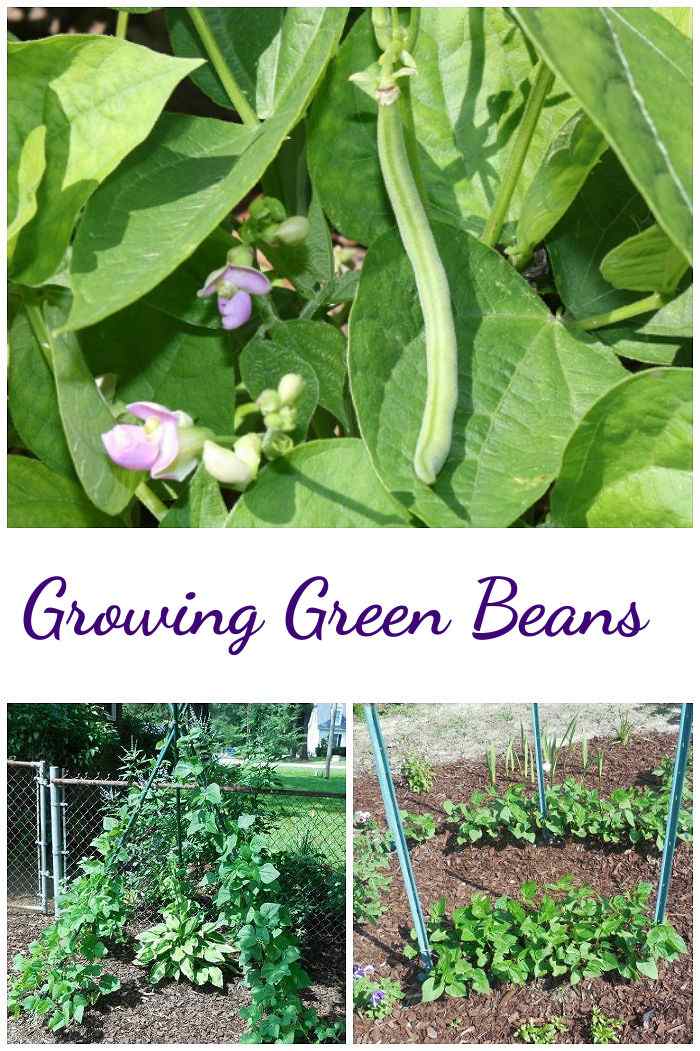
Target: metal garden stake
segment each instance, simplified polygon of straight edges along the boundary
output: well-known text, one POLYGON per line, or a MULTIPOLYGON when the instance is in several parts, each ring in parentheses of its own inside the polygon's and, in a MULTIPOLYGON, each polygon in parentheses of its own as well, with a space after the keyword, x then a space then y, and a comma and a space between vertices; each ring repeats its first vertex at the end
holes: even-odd
POLYGON ((663 923, 665 915, 668 893, 671 880, 674 854, 676 844, 679 815, 682 802, 692 724, 693 707, 692 703, 683 703, 682 707, 670 797, 670 801, 655 912, 656 923, 663 923))

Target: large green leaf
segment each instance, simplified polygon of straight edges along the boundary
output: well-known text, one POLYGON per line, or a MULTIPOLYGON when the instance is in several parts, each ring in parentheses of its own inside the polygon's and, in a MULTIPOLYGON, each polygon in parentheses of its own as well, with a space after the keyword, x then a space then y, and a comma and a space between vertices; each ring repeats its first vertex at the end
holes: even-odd
POLYGON ((277 354, 288 351, 305 361, 313 370, 318 380, 320 405, 331 413, 347 428, 348 422, 344 394, 347 370, 346 359, 346 343, 342 334, 328 323, 317 321, 293 320, 274 325, 268 339, 263 342, 268 358, 274 361, 277 354))
POLYGON ((262 471, 257 481, 239 500, 228 519, 227 526, 243 528, 260 527, 310 527, 314 528, 343 527, 399 527, 411 525, 409 517, 383 488, 372 468, 363 445, 358 439, 335 439, 305 443, 287 456, 274 461, 262 471))
POLYGON ((564 448, 580 419, 594 402, 625 374, 614 355, 572 335, 546 308, 504 258, 474 239, 450 228, 434 225, 434 232, 450 284, 458 343, 459 395, 450 454, 432 489, 417 480, 413 470, 413 456, 424 405, 426 377, 423 319, 411 268, 397 235, 387 234, 368 251, 350 323, 350 380, 359 426, 377 472, 395 496, 430 526, 509 526, 545 492, 559 470, 564 448))
POLYGON ((612 389, 589 410, 568 445, 559 478, 552 493, 551 511, 554 524, 572 527, 690 527, 692 522, 692 373, 686 369, 653 369, 629 377, 612 389))
POLYGON ((12 322, 9 335, 10 352, 8 374, 9 400, 13 423, 25 446, 50 468, 69 477, 74 475, 72 460, 63 432, 52 371, 35 336, 25 311, 19 309, 12 322))
MULTIPOLYGON (((422 171, 432 217, 479 233, 494 202, 502 172, 529 93, 534 59, 520 32, 501 8, 421 7, 419 39, 414 50, 418 71, 410 87, 422 171)), ((367 67, 378 55, 368 14, 363 14, 345 40, 312 107, 309 131, 309 162, 313 179, 326 213, 343 234, 367 244, 395 225, 379 170, 376 143, 376 104, 347 79, 350 75, 367 67)), ((556 86, 540 117, 508 217, 517 218, 525 189, 532 180, 554 134, 577 107, 556 86)))
POLYGON ((118 468, 108 457, 100 436, 114 426, 115 420, 107 404, 98 390, 94 377, 86 363, 76 334, 69 332, 61 334, 54 333, 53 371, 62 426, 75 471, 87 496, 98 509, 109 515, 117 515, 128 505, 142 477, 141 473, 118 468))
POLYGON ((133 148, 147 136, 173 89, 200 62, 173 58, 122 40, 104 36, 63 35, 8 45, 8 151, 10 188, 15 184, 24 146, 34 129, 46 126, 46 170, 38 190, 37 216, 20 232, 13 260, 13 276, 18 282, 37 285, 45 281, 55 272, 68 245, 76 218, 93 191, 133 148))
POLYGON ((599 161, 607 146, 603 135, 582 111, 578 111, 556 134, 524 198, 517 227, 517 238, 513 255, 527 259, 533 250, 545 237, 565 213, 581 189, 591 171, 599 161))
POLYGON ((79 340, 93 375, 112 373, 117 376, 117 395, 125 402, 143 400, 153 401, 188 413, 199 423, 219 433, 232 433, 234 394, 234 351, 230 334, 220 329, 216 332, 186 325, 142 302, 137 302, 123 311, 80 333, 79 340))
POLYGON ((275 111, 265 123, 253 129, 209 119, 164 114, 151 135, 103 185, 89 202, 77 233, 71 267, 75 299, 68 323, 70 328, 82 328, 110 315, 148 292, 183 262, 257 182, 273 159, 287 135, 301 117, 343 30, 346 8, 323 8, 312 40, 303 54, 299 54, 293 77, 279 98, 275 111))
MULTIPOLYGON (((200 11, 215 39, 227 66, 260 119, 267 119, 272 115, 298 75, 300 59, 313 46, 324 16, 324 7, 241 7, 201 7, 200 11)), ((209 59, 186 8, 167 8, 167 21, 173 52, 177 55, 209 59)), ((207 62, 191 76, 196 84, 220 106, 233 109, 233 105, 211 63, 207 62)))
POLYGON ((572 7, 515 7, 511 11, 549 65, 562 79, 606 137, 661 226, 691 263, 692 259, 692 50, 690 40, 651 8, 572 7))
POLYGON ((19 456, 9 456, 8 461, 8 527, 13 528, 83 528, 118 527, 124 525, 121 520, 104 515, 93 506, 77 483, 64 475, 57 473, 38 461, 19 456))

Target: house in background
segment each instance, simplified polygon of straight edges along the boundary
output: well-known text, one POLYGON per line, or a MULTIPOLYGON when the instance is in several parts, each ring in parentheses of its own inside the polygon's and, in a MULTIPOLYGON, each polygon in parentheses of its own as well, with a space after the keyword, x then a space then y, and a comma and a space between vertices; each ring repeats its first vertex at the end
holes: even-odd
MULTIPOLYGON (((310 757, 314 756, 318 747, 323 744, 324 753, 330 732, 333 704, 314 704, 307 728, 307 747, 310 757)), ((345 754, 346 744, 346 721, 345 706, 338 704, 336 708, 333 747, 334 752, 340 750, 345 754)))

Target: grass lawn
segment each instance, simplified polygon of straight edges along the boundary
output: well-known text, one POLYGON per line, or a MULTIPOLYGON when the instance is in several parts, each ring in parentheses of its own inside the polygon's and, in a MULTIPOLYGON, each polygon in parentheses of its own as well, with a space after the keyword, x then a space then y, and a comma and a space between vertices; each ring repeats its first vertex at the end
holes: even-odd
POLYGON ((334 867, 343 867, 345 859, 345 766, 331 766, 331 777, 327 780, 315 772, 323 768, 323 764, 309 764, 309 770, 282 766, 275 769, 283 789, 332 792, 336 799, 281 795, 268 797, 270 808, 274 810, 275 816, 274 824, 269 833, 269 844, 274 851, 296 850, 303 846, 317 854, 334 867))

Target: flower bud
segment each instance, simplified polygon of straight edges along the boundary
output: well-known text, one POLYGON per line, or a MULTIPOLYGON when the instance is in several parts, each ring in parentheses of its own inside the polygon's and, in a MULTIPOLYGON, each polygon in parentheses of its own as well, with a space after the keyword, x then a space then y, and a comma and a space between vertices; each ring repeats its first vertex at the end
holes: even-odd
POLYGON ((262 391, 256 401, 257 406, 264 415, 275 411, 280 407, 281 403, 280 397, 277 391, 268 389, 262 391))
POLYGON ((277 390, 282 405, 291 405, 297 401, 301 395, 305 386, 305 382, 302 376, 294 373, 290 373, 284 375, 279 382, 277 390))
POLYGON ((168 468, 169 476, 177 477, 183 470, 188 474, 192 470, 202 452, 204 446, 212 436, 212 430, 196 426, 178 426, 178 454, 168 468))
POLYGON ((294 446, 293 440, 289 435, 277 430, 268 430, 262 438, 262 450, 269 461, 290 453, 294 446))
POLYGON ((275 241, 290 246, 294 246, 302 244, 308 236, 310 229, 310 225, 308 219, 303 216, 297 215, 289 218, 282 222, 277 228, 274 235, 275 241))
POLYGON ((281 430, 287 432, 293 431, 296 425, 297 417, 297 409, 293 406, 283 406, 274 414, 277 418, 276 426, 281 430))
POLYGON ((212 441, 208 440, 204 444, 202 457, 205 468, 209 474, 221 483, 232 486, 242 492, 254 477, 251 467, 234 451, 226 449, 212 441))
POLYGON ((242 244, 238 244, 229 250, 227 254, 227 263, 232 266, 251 267, 254 262, 254 254, 251 248, 242 244))
POLYGON ((242 461, 248 465, 251 471, 253 479, 257 477, 262 451, 262 445, 261 436, 256 433, 249 433, 238 439, 234 444, 234 452, 242 461))

